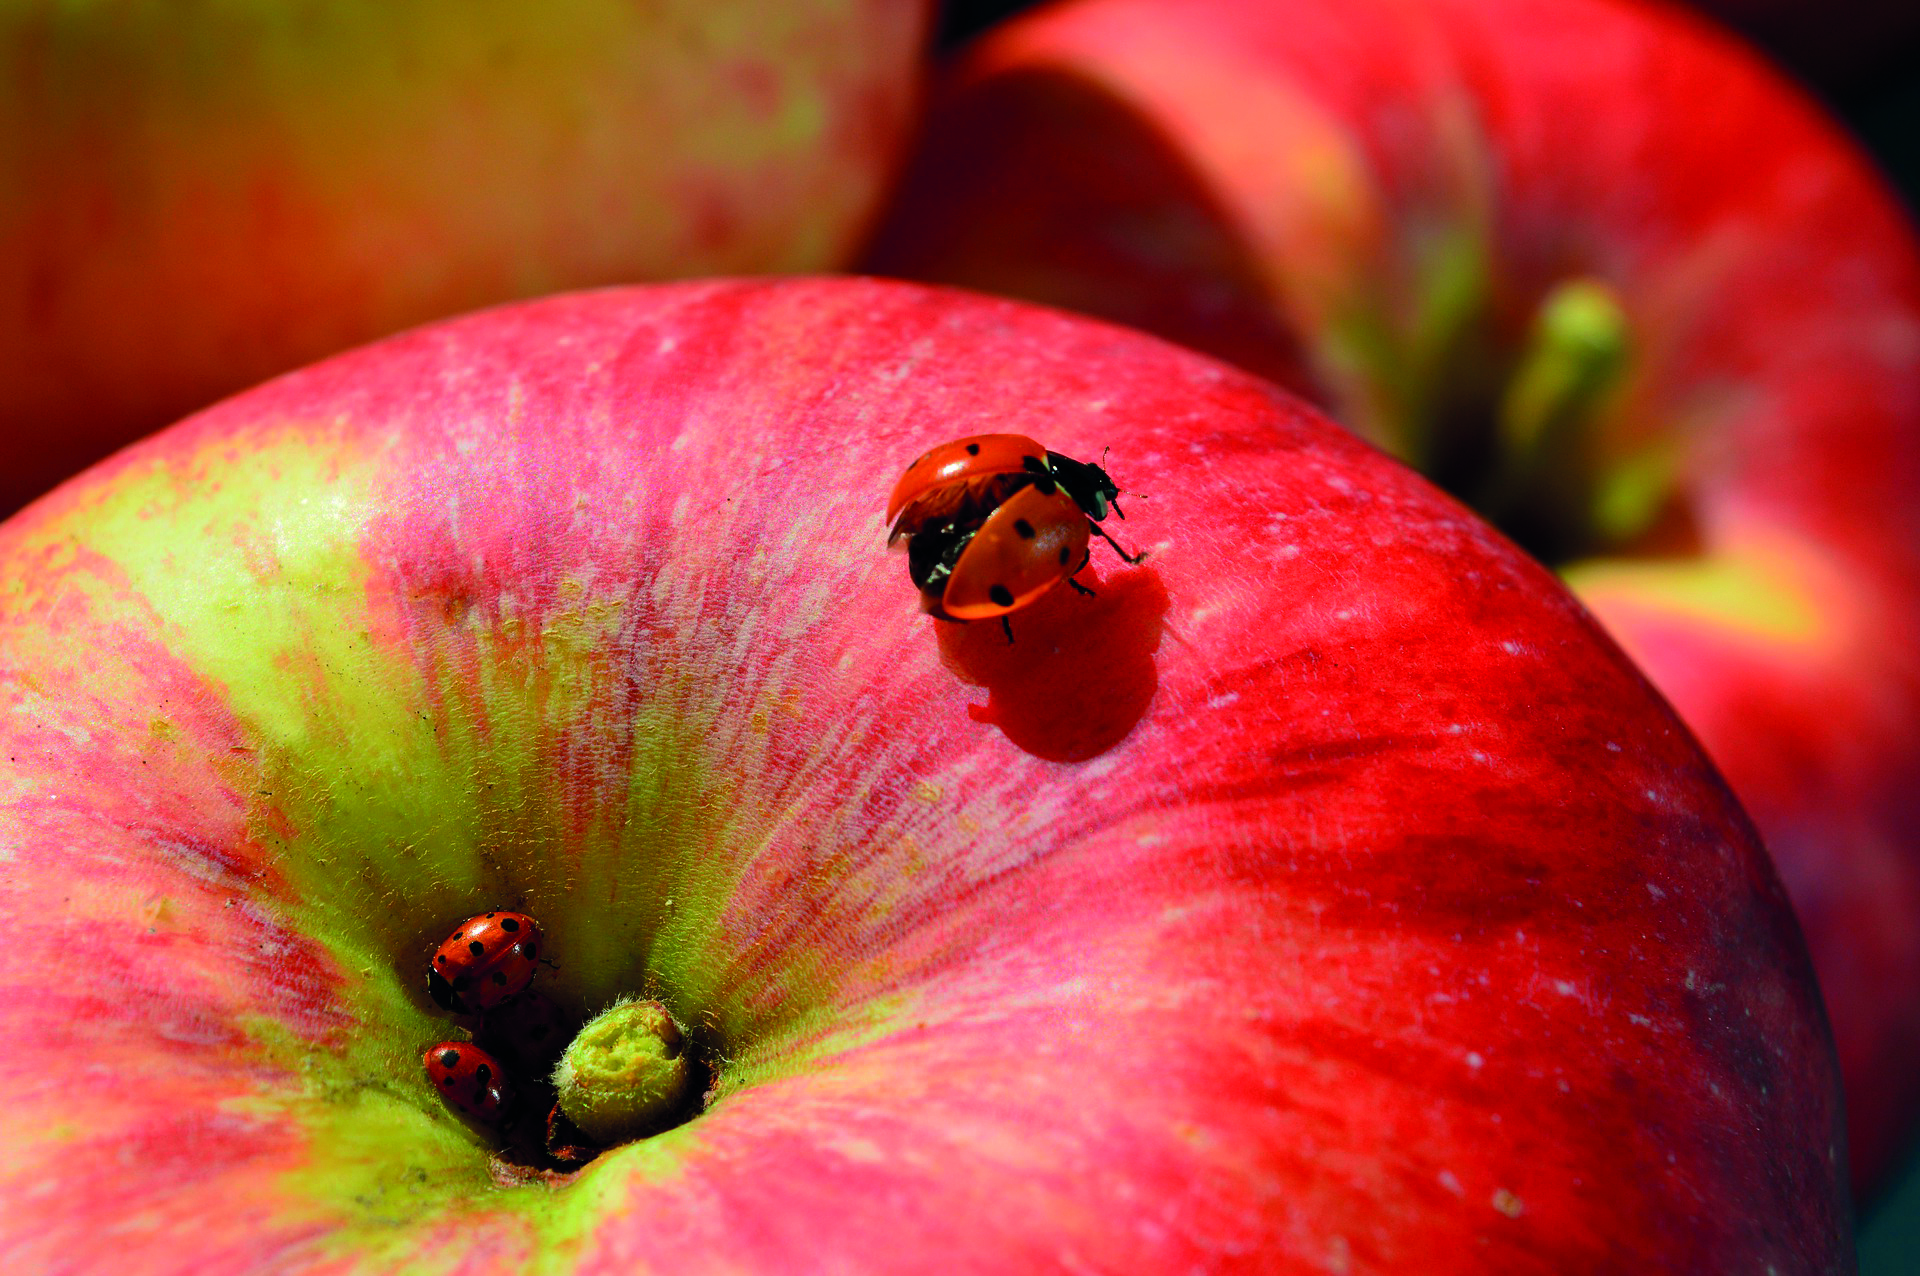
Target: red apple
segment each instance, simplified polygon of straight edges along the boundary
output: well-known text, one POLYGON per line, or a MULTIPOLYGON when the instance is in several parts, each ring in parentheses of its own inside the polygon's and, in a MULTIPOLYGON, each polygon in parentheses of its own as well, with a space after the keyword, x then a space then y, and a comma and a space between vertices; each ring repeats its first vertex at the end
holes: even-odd
POLYGON ((558 288, 714 273, 832 269, 844 265, 891 170, 913 106, 931 0, 803 0, 772 6, 735 0, 454 0, 73 4, 30 2, 0 6, 0 516, 121 444, 258 379, 431 317, 558 288))
POLYGON ((1790 907, 1744 815, 1672 712, 1548 574, 1426 483, 1263 382, 1143 336, 1011 303, 877 282, 699 284, 565 297, 426 329, 265 385, 124 452, 0 526, 0 1041, 0 1268, 11 1271, 859 1271, 1841 1272, 1850 1264, 1836 1065, 1790 907), (693 1119, 556 1176, 489 1171, 490 1136, 446 1112, 421 1077, 421 1052, 450 1030, 426 996, 426 958, 464 917, 505 907, 537 917, 554 964, 533 986, 577 1016, 629 995, 661 1001, 708 1072, 709 1098, 693 1119), (1119 477, 1141 566, 1095 556, 1090 600, 1057 588, 1001 630, 926 618, 881 518, 896 476, 928 444, 992 429, 1028 432, 1119 477))
POLYGON ((1803 96, 1728 39, 1677 12, 1603 0, 1299 0, 1289 4, 1094 0, 1041 12, 992 35, 958 65, 875 256, 883 270, 1053 302, 1140 325, 1288 381, 1484 510, 1562 573, 1698 733, 1765 835, 1800 911, 1840 1045, 1857 1184, 1869 1192, 1908 1143, 1920 1112, 1920 595, 1920 255, 1899 211, 1861 157, 1803 96))

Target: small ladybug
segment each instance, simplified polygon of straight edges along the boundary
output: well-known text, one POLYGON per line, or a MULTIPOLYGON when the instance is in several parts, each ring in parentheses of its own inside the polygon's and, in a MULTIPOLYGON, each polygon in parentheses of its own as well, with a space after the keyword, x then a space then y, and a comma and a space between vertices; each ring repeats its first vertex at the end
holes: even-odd
POLYGON ((532 917, 518 912, 495 911, 469 918, 435 951, 429 970, 429 993, 434 1002, 447 1011, 463 1014, 486 1011, 525 990, 536 972, 542 938, 539 925, 532 917))
POLYGON ((1072 578, 1090 562, 1090 535, 1099 534, 1129 564, 1145 556, 1128 554, 1100 525, 1110 511, 1125 519, 1117 501, 1119 489, 1102 467, 1050 452, 1028 437, 1010 434, 986 434, 959 439, 930 450, 912 463, 897 484, 888 503, 889 543, 908 537, 909 573, 921 593, 922 609, 938 618, 959 621, 999 618, 1011 642, 1008 614, 1032 602, 1063 579, 1082 594, 1093 592, 1072 578))
POLYGON ((491 1054, 469 1042, 445 1041, 430 1047, 423 1055, 423 1063, 429 1080, 448 1106, 468 1117, 487 1123, 497 1123, 511 1106, 513 1091, 503 1068, 491 1054))

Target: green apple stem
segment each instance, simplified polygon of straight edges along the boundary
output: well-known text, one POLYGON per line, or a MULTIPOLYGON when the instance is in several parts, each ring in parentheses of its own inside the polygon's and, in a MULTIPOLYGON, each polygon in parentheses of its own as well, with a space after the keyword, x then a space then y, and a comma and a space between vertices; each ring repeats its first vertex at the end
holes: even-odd
POLYGON ((657 1129, 688 1096, 692 1074, 681 1031, 668 1010, 658 1001, 622 1000, 587 1024, 568 1047, 552 1075, 562 1111, 582 1132, 604 1146, 624 1142, 657 1129))
MULTIPOLYGON (((1596 532, 1598 490, 1606 485, 1594 480, 1603 459, 1596 455, 1596 434, 1630 364, 1630 332, 1624 308, 1614 291, 1602 282, 1583 278, 1562 282, 1547 294, 1537 311, 1527 347, 1498 404, 1493 465, 1473 503, 1485 516, 1505 527, 1541 520, 1577 520, 1572 539, 1590 539, 1596 532)), ((1603 533, 1610 540, 1629 537, 1640 528, 1624 526, 1616 509, 1603 533)), ((1658 510, 1658 498, 1633 503, 1647 512, 1658 510)))

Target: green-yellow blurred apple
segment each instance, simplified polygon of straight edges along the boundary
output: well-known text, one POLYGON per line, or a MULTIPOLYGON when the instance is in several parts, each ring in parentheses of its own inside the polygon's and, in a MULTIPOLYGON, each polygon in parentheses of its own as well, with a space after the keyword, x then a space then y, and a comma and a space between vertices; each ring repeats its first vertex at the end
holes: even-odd
POLYGON ((128 440, 269 375, 428 318, 560 288, 708 274, 818 270, 842 266, 890 172, 916 99, 930 0, 240 0, 0 0, 0 515, 128 440))

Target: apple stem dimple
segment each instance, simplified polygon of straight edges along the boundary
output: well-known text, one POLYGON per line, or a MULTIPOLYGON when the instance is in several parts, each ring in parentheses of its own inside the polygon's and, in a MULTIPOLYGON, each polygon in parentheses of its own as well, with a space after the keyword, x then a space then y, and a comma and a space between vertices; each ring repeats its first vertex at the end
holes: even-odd
POLYGON ((1493 465, 1471 503, 1491 520, 1504 526, 1525 515, 1521 506, 1550 507, 1581 520, 1585 537, 1599 535, 1611 541, 1628 539, 1657 514, 1664 491, 1658 477, 1636 502, 1603 501, 1595 434, 1630 367, 1631 335, 1625 309, 1614 290, 1598 280, 1578 278, 1561 283, 1546 294, 1537 310, 1527 346, 1498 403, 1493 465))
POLYGON ((561 1110, 586 1136, 605 1146, 638 1138, 659 1128, 688 1097, 693 1074, 681 1030, 669 1011, 659 1001, 623 999, 587 1024, 568 1047, 552 1075, 561 1110))

